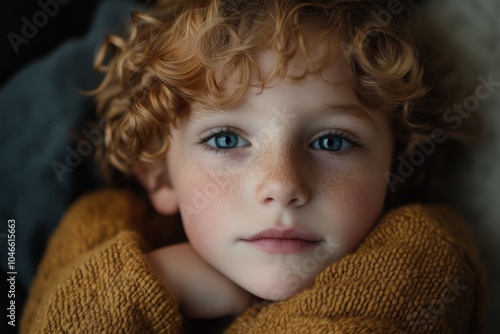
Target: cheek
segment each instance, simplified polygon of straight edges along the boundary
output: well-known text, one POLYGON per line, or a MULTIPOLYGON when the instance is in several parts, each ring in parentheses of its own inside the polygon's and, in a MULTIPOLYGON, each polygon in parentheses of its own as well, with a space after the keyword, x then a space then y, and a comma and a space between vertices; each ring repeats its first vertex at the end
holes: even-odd
POLYGON ((220 245, 219 239, 223 238, 227 218, 232 216, 231 210, 238 198, 237 191, 237 186, 234 182, 234 180, 230 180, 214 173, 210 173, 198 166, 185 171, 181 181, 176 184, 180 206, 180 210, 185 231, 188 238, 195 248, 201 252, 210 252, 210 249, 220 245))
POLYGON ((323 192, 326 192, 324 207, 330 208, 330 213, 332 217, 331 224, 328 228, 330 234, 336 236, 336 241, 342 245, 342 253, 347 254, 355 249, 377 221, 382 213, 384 201, 387 187, 383 178, 377 178, 378 173, 371 173, 364 169, 357 169, 329 179, 324 184, 323 192))

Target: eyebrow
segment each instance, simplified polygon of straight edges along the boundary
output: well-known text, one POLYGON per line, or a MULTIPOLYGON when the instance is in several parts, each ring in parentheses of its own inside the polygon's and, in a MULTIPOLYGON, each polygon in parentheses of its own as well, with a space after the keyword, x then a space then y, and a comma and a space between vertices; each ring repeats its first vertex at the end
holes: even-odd
POLYGON ((353 104, 347 105, 325 104, 325 110, 328 112, 333 112, 337 113, 340 112, 347 115, 360 119, 370 122, 373 126, 377 127, 375 120, 370 116, 370 112, 358 105, 351 105, 353 104))
POLYGON ((210 108, 204 109, 201 111, 197 110, 197 108, 195 109, 191 109, 189 118, 191 122, 202 122, 207 118, 211 117, 211 116, 220 114, 229 111, 225 110, 216 108, 210 108))

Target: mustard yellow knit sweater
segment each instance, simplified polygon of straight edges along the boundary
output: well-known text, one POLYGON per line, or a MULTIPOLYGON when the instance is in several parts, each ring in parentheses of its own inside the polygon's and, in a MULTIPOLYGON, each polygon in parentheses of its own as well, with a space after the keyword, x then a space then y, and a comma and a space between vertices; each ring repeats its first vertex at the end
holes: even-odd
MULTIPOLYGON (((473 333, 481 330, 483 297, 481 268, 471 235, 457 216, 447 208, 436 206, 408 205, 391 211, 383 217, 356 252, 331 265, 318 275, 313 286, 286 301, 255 304, 226 328, 226 333, 473 333)), ((177 305, 145 259, 144 254, 150 249, 185 239, 178 218, 156 215, 146 200, 130 192, 115 190, 106 190, 84 196, 71 207, 52 237, 31 288, 28 302, 24 310, 21 325, 21 333, 181 333, 184 322, 177 305)))

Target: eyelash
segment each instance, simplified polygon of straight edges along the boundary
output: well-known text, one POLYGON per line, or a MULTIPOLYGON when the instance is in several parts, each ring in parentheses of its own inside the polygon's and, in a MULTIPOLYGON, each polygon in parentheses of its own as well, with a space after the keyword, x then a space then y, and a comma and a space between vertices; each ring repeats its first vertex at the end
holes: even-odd
MULTIPOLYGON (((235 130, 228 128, 218 128, 212 130, 206 135, 199 138, 198 144, 203 145, 204 150, 210 152, 214 153, 216 155, 223 154, 227 154, 232 149, 223 149, 211 146, 206 144, 209 140, 216 136, 221 135, 232 135, 241 136, 241 133, 235 130)), ((323 137, 336 137, 346 141, 354 147, 359 147, 364 146, 355 139, 350 135, 342 131, 337 130, 331 131, 331 130, 317 137, 313 142, 323 137)), ((345 157, 350 155, 350 150, 343 150, 341 151, 324 151, 330 154, 340 157, 345 157)))

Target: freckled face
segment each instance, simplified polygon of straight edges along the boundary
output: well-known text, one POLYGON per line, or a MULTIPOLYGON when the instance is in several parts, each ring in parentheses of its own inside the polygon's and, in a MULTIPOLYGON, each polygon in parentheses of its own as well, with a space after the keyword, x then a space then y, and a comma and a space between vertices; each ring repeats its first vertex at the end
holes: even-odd
MULTIPOLYGON (((320 76, 309 76, 297 82, 286 79, 272 88, 266 88, 261 92, 251 89, 243 102, 233 108, 222 110, 207 110, 194 105, 188 118, 182 119, 172 134, 170 150, 167 156, 168 175, 179 203, 185 231, 192 245, 208 263, 246 290, 264 299, 277 300, 286 299, 310 285, 318 273, 331 263, 351 252, 357 247, 381 215, 386 192, 384 172, 391 168, 392 137, 389 120, 385 114, 361 106, 348 82, 345 62, 340 54, 320 76)), ((258 62, 264 72, 275 63, 271 56, 262 55, 258 62)), ((300 66, 300 59, 294 62, 300 66)))

